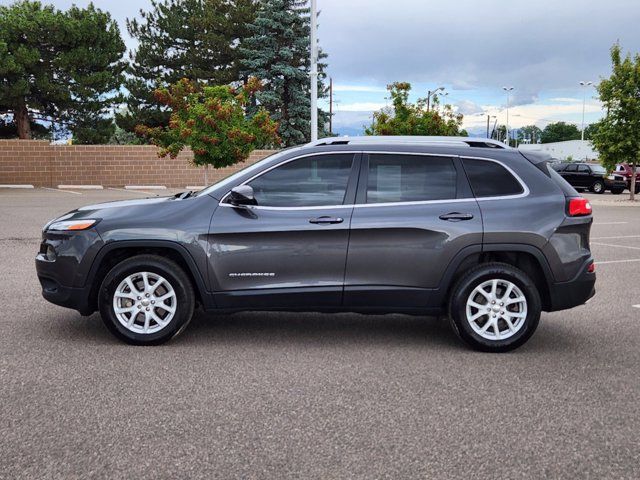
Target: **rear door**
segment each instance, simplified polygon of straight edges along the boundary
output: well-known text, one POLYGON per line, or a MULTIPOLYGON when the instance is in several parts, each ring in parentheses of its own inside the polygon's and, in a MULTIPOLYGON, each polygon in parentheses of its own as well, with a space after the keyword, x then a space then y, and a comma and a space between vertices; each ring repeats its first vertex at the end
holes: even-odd
POLYGON ((445 270, 455 255, 468 245, 480 245, 482 241, 482 220, 479 207, 472 194, 458 158, 454 156, 433 155, 413 153, 363 153, 357 200, 351 222, 351 231, 346 269, 344 302, 347 307, 429 307, 429 297, 433 290, 438 288, 445 270))

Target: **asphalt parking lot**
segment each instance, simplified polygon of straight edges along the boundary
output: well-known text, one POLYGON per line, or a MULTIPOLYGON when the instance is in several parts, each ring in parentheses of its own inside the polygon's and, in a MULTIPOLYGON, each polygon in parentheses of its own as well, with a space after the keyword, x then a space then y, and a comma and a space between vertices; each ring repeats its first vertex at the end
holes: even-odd
POLYGON ((509 354, 495 355, 472 352, 459 343, 446 321, 426 317, 258 313, 215 316, 199 314, 182 336, 165 346, 141 348, 124 345, 111 336, 96 314, 88 318, 43 301, 33 265, 42 225, 48 220, 77 206, 112 199, 139 197, 154 193, 109 190, 73 193, 40 189, 0 191, 0 264, 2 268, 0 304, 0 478, 277 478, 510 478, 640 478, 640 206, 607 206, 610 195, 597 196, 592 241, 598 271, 597 296, 587 305, 564 312, 543 315, 539 329, 526 346, 509 354))

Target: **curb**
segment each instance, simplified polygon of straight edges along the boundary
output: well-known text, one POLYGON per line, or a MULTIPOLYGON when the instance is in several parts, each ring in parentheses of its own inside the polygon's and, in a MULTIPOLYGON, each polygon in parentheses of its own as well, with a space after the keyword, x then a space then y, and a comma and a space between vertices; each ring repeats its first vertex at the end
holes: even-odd
POLYGON ((104 187, 101 185, 58 185, 57 188, 63 190, 102 190, 104 187))
POLYGON ((166 186, 156 185, 126 185, 125 184, 124 189, 129 190, 166 190, 167 188, 166 186))
POLYGON ((34 187, 33 185, 27 184, 0 184, 0 188, 19 189, 33 189, 34 187))

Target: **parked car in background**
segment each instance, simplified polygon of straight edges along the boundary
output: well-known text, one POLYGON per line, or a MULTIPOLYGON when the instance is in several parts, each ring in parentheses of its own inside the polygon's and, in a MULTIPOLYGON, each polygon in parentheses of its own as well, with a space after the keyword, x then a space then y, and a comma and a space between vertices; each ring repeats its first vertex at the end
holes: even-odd
POLYGON ((551 165, 570 185, 577 189, 587 189, 595 193, 601 194, 608 190, 615 194, 621 194, 627 187, 627 183, 624 177, 618 174, 608 174, 605 168, 600 165, 584 163, 572 163, 564 162, 551 165))
MULTIPOLYGON (((626 182, 626 188, 630 190, 632 174, 632 167, 627 163, 621 163, 616 166, 613 173, 616 175, 622 175, 626 182)), ((636 182, 635 193, 640 193, 640 167, 636 167, 636 182)))

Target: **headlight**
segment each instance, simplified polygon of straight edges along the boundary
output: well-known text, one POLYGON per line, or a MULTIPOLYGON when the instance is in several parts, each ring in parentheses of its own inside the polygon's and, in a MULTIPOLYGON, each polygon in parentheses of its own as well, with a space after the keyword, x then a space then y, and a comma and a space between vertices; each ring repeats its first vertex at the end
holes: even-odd
POLYGON ((82 219, 78 220, 56 221, 48 225, 47 230, 52 231, 74 231, 85 230, 93 226, 97 223, 97 219, 82 219))

